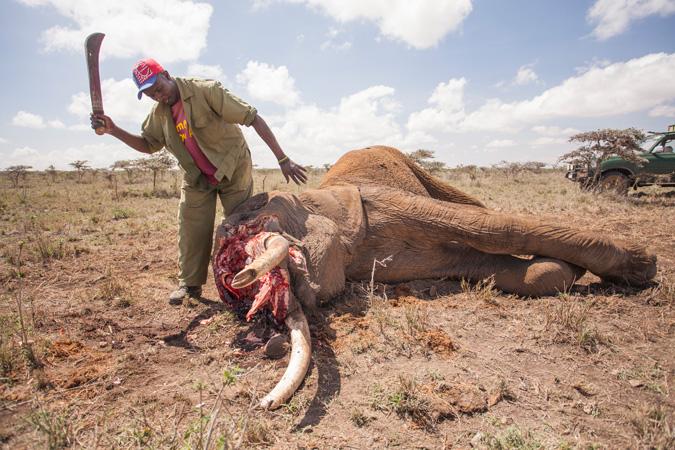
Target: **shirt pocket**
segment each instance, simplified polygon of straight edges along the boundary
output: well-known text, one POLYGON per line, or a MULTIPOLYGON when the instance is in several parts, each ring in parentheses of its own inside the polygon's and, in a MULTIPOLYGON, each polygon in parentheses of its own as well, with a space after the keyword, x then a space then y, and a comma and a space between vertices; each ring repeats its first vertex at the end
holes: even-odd
POLYGON ((213 123, 218 119, 215 113, 209 109, 195 108, 192 115, 193 121, 193 126, 198 129, 203 129, 207 127, 213 123))

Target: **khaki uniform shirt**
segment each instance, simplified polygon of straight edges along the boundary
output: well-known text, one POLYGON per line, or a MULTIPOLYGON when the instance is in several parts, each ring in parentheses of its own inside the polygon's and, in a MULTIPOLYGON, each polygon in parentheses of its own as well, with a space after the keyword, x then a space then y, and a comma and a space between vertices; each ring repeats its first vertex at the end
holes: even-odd
MULTIPOLYGON (((203 153, 216 169, 214 176, 220 183, 224 178, 231 182, 240 158, 247 154, 248 148, 241 130, 237 124, 249 126, 255 118, 257 113, 256 109, 232 94, 217 81, 182 78, 176 77, 176 81, 188 123, 203 153)), ((169 104, 156 103, 142 125, 141 136, 146 140, 151 152, 159 151, 164 147, 176 157, 179 165, 184 171, 184 179, 187 184, 196 188, 207 189, 208 183, 182 142, 176 130, 169 104)))

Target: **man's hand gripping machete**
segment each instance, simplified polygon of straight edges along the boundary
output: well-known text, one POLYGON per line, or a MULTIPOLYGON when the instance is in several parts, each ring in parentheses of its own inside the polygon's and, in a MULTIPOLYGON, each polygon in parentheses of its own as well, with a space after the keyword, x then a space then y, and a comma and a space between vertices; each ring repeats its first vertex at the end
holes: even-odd
MULTIPOLYGON (((86 38, 85 43, 85 52, 88 72, 90 93, 92 107, 92 111, 94 115, 104 114, 102 102, 101 84, 100 80, 99 65, 99 55, 101 44, 105 34, 101 33, 93 33, 86 38)), ((95 129, 96 134, 101 135, 105 132, 105 127, 99 127, 95 129)))

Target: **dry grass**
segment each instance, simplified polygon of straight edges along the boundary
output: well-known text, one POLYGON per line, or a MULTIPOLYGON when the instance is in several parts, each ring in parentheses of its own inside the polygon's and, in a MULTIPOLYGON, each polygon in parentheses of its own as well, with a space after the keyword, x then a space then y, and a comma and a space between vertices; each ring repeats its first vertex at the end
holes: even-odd
POLYGON ((463 292, 469 299, 493 305, 498 305, 495 299, 498 293, 495 289, 495 281, 493 276, 473 284, 464 279, 461 280, 460 286, 463 292))
POLYGON ((637 440, 636 445, 637 448, 651 449, 667 449, 675 447, 675 429, 672 420, 671 414, 662 405, 648 406, 644 405, 636 411, 631 421, 636 433, 637 440))
MULTIPOLYGON (((524 432, 516 427, 511 427, 497 435, 490 434, 482 435, 477 440, 478 447, 483 446, 487 449, 492 450, 537 450, 545 448, 529 431, 524 432)), ((558 449, 566 447, 559 446, 558 449)))
POLYGON ((436 420, 433 415, 433 409, 430 400, 419 389, 418 383, 415 379, 406 376, 400 375, 396 383, 392 386, 386 388, 380 385, 376 385, 373 389, 373 397, 371 403, 371 407, 377 411, 382 411, 393 412, 402 418, 410 420, 418 426, 431 431, 435 430, 436 420))
MULTIPOLYGON (((403 294, 392 295, 392 288, 365 281, 320 310, 327 322, 312 325, 314 348, 312 370, 298 392, 284 408, 270 414, 252 408, 282 374, 285 362, 264 359, 259 350, 248 351, 238 344, 252 329, 221 309, 212 281, 206 287, 203 301, 180 307, 168 306, 165 296, 176 284, 176 211, 180 186, 177 174, 165 174, 153 191, 151 176, 118 174, 114 180, 86 173, 80 183, 75 174, 31 174, 19 189, 0 178, 0 443, 8 448, 212 448, 440 447, 444 441, 448 447, 524 448, 668 448, 673 446, 673 405, 670 392, 675 365, 672 357, 675 289, 674 196, 668 190, 644 189, 624 199, 581 191, 555 171, 514 176, 501 171, 467 168, 441 173, 452 184, 501 211, 540 216, 651 245, 660 257, 657 283, 644 291, 604 285, 593 275, 584 276, 575 289, 556 298, 520 300, 497 292, 491 279, 475 284, 449 280, 426 280, 398 287, 403 294)), ((286 189, 295 193, 304 188, 286 184, 278 170, 257 172, 255 190, 286 189)), ((312 172, 309 186, 318 186, 321 172, 312 172)))

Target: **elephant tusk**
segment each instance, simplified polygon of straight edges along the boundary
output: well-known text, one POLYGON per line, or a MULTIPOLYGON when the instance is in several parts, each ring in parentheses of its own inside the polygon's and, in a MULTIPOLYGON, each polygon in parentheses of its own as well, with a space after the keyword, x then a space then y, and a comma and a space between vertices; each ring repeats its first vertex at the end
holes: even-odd
POLYGON ((234 276, 231 286, 238 289, 248 286, 277 266, 287 257, 289 249, 289 242, 279 234, 274 234, 265 241, 265 251, 258 256, 256 259, 234 276))
POLYGON ((303 380, 307 372, 309 366, 311 354, 311 338, 307 321, 301 307, 298 304, 297 308, 286 317, 285 322, 290 331, 291 339, 291 354, 289 363, 284 374, 273 390, 261 400, 260 406, 265 409, 276 409, 293 395, 303 380))

